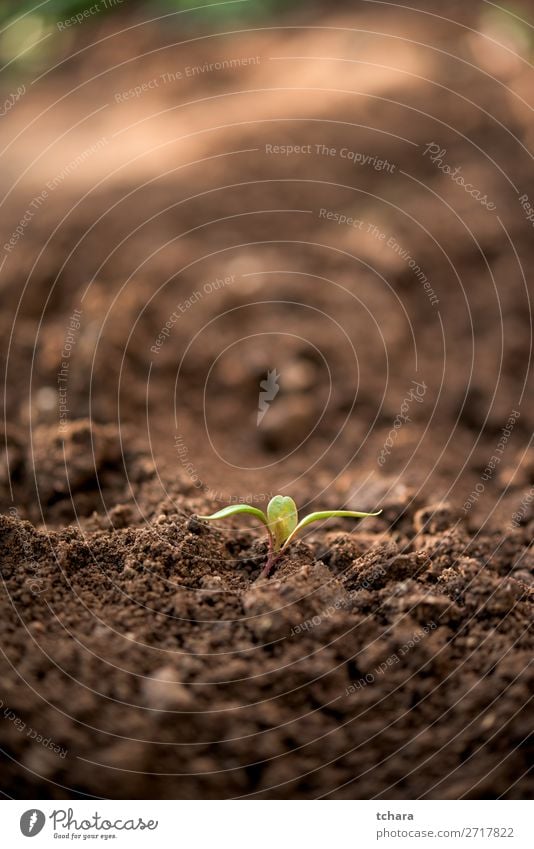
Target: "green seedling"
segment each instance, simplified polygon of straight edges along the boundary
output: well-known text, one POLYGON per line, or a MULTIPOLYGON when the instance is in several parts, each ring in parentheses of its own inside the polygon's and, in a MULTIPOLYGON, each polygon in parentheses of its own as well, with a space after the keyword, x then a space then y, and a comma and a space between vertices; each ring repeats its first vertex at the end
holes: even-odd
POLYGON ((379 515, 380 511, 373 513, 343 510, 331 510, 315 512, 309 514, 299 521, 297 507, 294 500, 290 496, 275 495, 268 504, 266 515, 262 510, 247 504, 237 504, 226 507, 211 515, 197 517, 206 521, 213 521, 244 513, 252 515, 261 521, 267 527, 269 548, 267 561, 260 577, 267 577, 277 561, 284 553, 299 531, 314 522, 335 517, 360 518, 379 515))

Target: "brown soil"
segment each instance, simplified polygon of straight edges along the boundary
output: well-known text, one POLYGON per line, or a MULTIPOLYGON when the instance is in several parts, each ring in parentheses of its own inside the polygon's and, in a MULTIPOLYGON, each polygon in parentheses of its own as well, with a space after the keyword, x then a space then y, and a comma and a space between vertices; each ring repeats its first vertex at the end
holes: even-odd
POLYGON ((1 616, 0 697, 1 792, 17 798, 113 797, 118 798, 525 798, 532 795, 532 654, 534 473, 529 280, 534 241, 516 193, 534 198, 534 178, 528 148, 534 138, 532 70, 471 30, 488 26, 483 4, 439 3, 440 17, 365 4, 357 13, 283 22, 286 27, 171 45, 192 35, 145 28, 111 38, 67 61, 33 87, 9 114, 8 139, 1 196, 22 171, 29 169, 4 201, 3 245, 42 186, 99 137, 107 142, 51 192, 2 267, 1 341, 5 366, 6 424, 0 479, 1 616), (313 525, 267 580, 259 580, 266 546, 252 520, 206 525, 193 518, 235 499, 265 503, 275 492, 291 493, 305 512, 318 508, 384 509, 380 518, 313 525), (261 56, 260 64, 192 77, 117 104, 114 94, 175 69, 238 56, 261 56), (481 206, 422 152, 434 140, 447 150, 444 159, 496 203, 496 213, 481 206), (281 389, 258 427, 260 383, 275 368, 281 389), (393 163, 394 169, 354 164, 339 154, 343 147, 393 163), (268 154, 265 144, 312 145, 312 154, 268 154), (29 129, 31 119, 81 83, 84 97, 70 95, 29 129), (321 208, 363 221, 361 230, 324 217, 321 208), (105 104, 109 107, 64 139, 63 131, 105 104), (440 304, 434 305, 409 259, 424 271, 440 304), (64 377, 68 412, 60 428, 60 377, 64 377), (387 244, 391 236, 408 252, 404 257, 387 244), (407 403, 409 421, 393 425, 407 403), (339 153, 316 153, 316 143, 339 153))

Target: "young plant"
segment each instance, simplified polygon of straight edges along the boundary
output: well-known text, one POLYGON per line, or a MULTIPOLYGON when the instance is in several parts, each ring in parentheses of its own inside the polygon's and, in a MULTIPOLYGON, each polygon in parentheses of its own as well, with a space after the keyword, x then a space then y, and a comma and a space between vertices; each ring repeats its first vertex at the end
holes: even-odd
POLYGON ((379 515, 380 511, 373 513, 343 510, 330 510, 310 513, 299 521, 297 507, 294 500, 290 496, 275 495, 268 504, 266 515, 262 510, 247 504, 237 504, 226 507, 209 516, 199 516, 198 518, 207 521, 217 520, 243 513, 249 514, 260 520, 267 528, 269 549, 267 561, 260 577, 268 576, 276 562, 283 554, 299 531, 308 525, 314 522, 335 517, 360 518, 379 515))

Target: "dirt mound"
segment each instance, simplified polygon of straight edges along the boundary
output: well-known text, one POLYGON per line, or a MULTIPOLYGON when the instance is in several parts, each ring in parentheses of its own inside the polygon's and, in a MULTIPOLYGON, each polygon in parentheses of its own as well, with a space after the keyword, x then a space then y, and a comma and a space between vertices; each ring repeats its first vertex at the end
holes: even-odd
POLYGON ((16 797, 83 795, 206 798, 245 796, 312 798, 317 796, 406 798, 525 797, 531 790, 523 777, 532 758, 528 702, 533 687, 531 622, 533 594, 522 578, 528 535, 518 532, 502 558, 490 540, 475 543, 464 531, 431 526, 417 536, 418 520, 412 515, 398 539, 365 529, 348 534, 342 529, 316 532, 313 542, 298 542, 270 580, 257 580, 265 554, 254 533, 222 531, 168 512, 146 527, 40 534, 29 524, 10 518, 1 518, 2 570, 5 592, 1 615, 3 703, 23 723, 3 722, 4 746, 8 758, 3 779, 16 797), (30 728, 51 740, 50 747, 36 746, 27 736, 30 728), (503 580, 501 564, 517 563, 511 575, 503 580))

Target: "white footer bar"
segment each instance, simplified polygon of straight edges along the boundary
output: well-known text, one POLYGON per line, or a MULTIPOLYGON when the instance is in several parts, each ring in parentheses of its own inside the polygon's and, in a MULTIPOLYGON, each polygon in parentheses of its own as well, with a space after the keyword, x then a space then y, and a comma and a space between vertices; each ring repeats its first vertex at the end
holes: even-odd
POLYGON ((395 849, 423 849, 497 847, 504 849, 532 849, 534 842, 532 821, 533 803, 526 801, 229 801, 138 800, 130 801, 80 801, 54 802, 38 801, 4 801, 0 810, 2 818, 2 845, 8 847, 41 847, 69 845, 132 847, 222 849, 291 849, 298 846, 307 849, 367 849, 372 846, 395 849))

